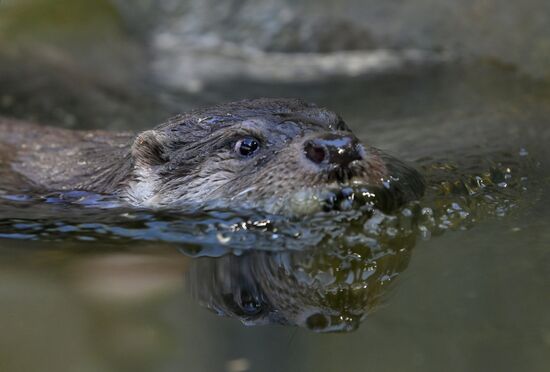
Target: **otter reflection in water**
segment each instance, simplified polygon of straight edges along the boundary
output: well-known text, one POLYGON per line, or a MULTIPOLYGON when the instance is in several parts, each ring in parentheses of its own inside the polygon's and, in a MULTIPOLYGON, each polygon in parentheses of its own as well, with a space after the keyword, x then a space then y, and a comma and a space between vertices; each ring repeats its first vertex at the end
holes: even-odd
POLYGON ((371 247, 363 244, 337 248, 323 247, 312 250, 279 252, 251 251, 238 255, 231 254, 220 257, 201 257, 193 260, 186 275, 186 281, 190 291, 198 301, 218 314, 237 318, 247 325, 277 324, 304 327, 318 332, 350 331, 356 329, 364 318, 379 302, 393 279, 408 266, 410 251, 414 244, 414 236, 400 240, 398 244, 382 247, 375 244, 371 247))

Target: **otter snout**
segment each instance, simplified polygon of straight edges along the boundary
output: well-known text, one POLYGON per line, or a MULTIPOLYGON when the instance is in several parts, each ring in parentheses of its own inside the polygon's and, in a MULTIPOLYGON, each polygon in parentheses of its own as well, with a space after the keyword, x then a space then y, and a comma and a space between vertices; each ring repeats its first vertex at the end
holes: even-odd
POLYGON ((348 133, 344 134, 327 133, 318 137, 305 141, 304 146, 304 154, 308 160, 318 165, 324 165, 343 168, 347 168, 349 164, 356 160, 364 160, 364 150, 356 137, 348 133))

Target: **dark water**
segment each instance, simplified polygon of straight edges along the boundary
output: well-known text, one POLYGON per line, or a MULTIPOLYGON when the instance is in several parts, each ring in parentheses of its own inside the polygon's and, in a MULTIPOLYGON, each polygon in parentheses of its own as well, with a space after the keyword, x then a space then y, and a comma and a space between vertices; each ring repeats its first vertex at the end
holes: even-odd
POLYGON ((529 14, 529 4, 515 9, 499 8, 498 17, 484 16, 496 2, 467 2, 458 10, 465 28, 431 37, 422 30, 437 26, 439 18, 456 10, 439 5, 433 13, 425 11, 429 1, 417 1, 417 7, 384 5, 369 12, 355 3, 356 14, 337 14, 350 22, 316 38, 316 23, 334 12, 330 5, 312 8, 308 1, 289 6, 291 17, 267 0, 254 7, 244 6, 236 19, 225 14, 239 2, 206 13, 198 2, 187 2, 183 10, 164 1, 159 9, 146 0, 133 9, 124 2, 51 1, 0 1, 0 114, 80 129, 138 130, 151 127, 176 112, 211 103, 247 97, 274 96, 302 97, 338 111, 361 139, 414 164, 427 179, 428 189, 424 199, 385 213, 367 204, 349 211, 319 214, 297 221, 251 211, 154 211, 130 209, 107 196, 78 192, 25 195, 6 185, 9 179, 2 175, 0 202, 0 371, 117 371, 312 371, 441 371, 546 371, 550 365, 550 220, 548 196, 550 189, 550 83, 545 77, 544 38, 539 37, 540 17, 531 26, 517 29, 513 53, 501 52, 501 39, 472 38, 469 23, 495 32, 529 14), (372 39, 365 43, 360 13, 396 16, 391 27, 373 23, 372 39), (375 69, 357 62, 373 57, 371 51, 392 47, 392 59, 382 59, 375 69), (305 28, 297 39, 279 30, 296 21, 305 28), (213 43, 202 38, 205 27, 228 39, 213 43), (403 59, 402 49, 422 49, 422 59, 403 59), (536 44, 532 54, 519 53, 522 38, 536 44), (305 79, 297 78, 304 63, 314 72, 305 79), (278 14, 275 24, 264 24, 265 14, 278 14), (233 49, 212 54, 213 49, 230 42, 233 49), (178 28, 180 18, 197 21, 187 28, 178 28), (166 54, 166 38, 177 41, 166 54), (258 70, 268 58, 279 62, 258 70), (238 26, 247 18, 253 30, 238 26), (198 57, 204 67, 190 68, 198 57), (246 55, 235 63, 234 51, 246 55))

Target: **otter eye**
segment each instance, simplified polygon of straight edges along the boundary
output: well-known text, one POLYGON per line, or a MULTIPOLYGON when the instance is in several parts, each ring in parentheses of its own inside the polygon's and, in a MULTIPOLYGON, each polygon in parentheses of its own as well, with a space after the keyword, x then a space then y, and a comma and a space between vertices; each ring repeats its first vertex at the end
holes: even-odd
POLYGON ((259 148, 260 146, 259 141, 254 138, 250 137, 246 137, 242 139, 241 139, 236 143, 235 147, 235 151, 239 153, 240 155, 245 156, 250 156, 256 152, 259 148))

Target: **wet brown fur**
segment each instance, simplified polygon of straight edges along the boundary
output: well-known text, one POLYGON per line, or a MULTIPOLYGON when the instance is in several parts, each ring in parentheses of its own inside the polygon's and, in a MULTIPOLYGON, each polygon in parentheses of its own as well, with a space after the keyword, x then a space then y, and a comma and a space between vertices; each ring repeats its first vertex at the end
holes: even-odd
POLYGON ((136 205, 152 207, 194 206, 213 201, 226 205, 236 204, 262 208, 268 199, 270 204, 268 209, 275 212, 285 208, 289 197, 303 190, 320 190, 326 185, 344 185, 357 178, 368 184, 381 186, 383 181, 392 178, 395 185, 403 189, 402 196, 404 200, 421 196, 423 189, 421 178, 415 171, 378 150, 365 145, 367 155, 365 161, 351 163, 348 169, 331 172, 317 169, 304 159, 303 143, 306 139, 328 132, 352 134, 342 119, 331 111, 293 99, 257 99, 229 103, 191 112, 177 116, 151 130, 136 135, 129 133, 114 133, 106 131, 75 131, 49 127, 8 119, 0 119, 0 154, 2 173, 15 173, 22 189, 59 190, 83 190, 117 195, 136 205), (234 151, 235 142, 246 136, 253 136, 261 142, 261 148, 255 156, 245 159, 234 151))

